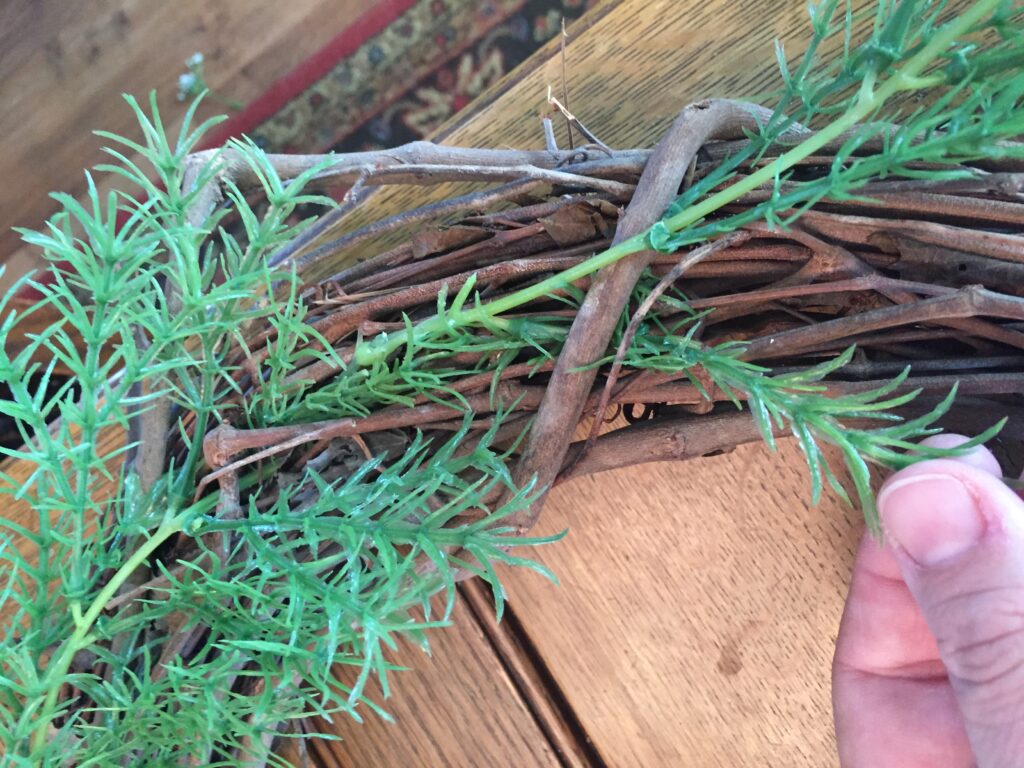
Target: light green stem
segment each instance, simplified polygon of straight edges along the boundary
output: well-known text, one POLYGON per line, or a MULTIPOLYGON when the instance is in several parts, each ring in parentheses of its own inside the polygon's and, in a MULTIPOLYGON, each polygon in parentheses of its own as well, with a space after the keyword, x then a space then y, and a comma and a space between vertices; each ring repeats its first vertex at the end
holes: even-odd
MULTIPOLYGON (((450 327, 465 327, 479 323, 528 302, 542 297, 617 261, 627 255, 641 251, 645 248, 645 233, 623 242, 559 273, 502 298, 467 309, 449 312, 444 316, 437 315, 416 325, 413 330, 416 337, 427 338, 450 327)), ((385 359, 408 341, 404 334, 395 334, 390 336, 381 336, 371 342, 362 344, 357 348, 354 359, 358 366, 367 366, 385 359)))
POLYGON ((666 220, 665 225, 673 233, 680 232, 743 195, 773 181, 780 174, 839 138, 846 132, 873 114, 886 102, 900 92, 918 90, 923 83, 938 84, 935 78, 921 80, 921 74, 956 40, 995 10, 1000 0, 981 0, 969 11, 943 27, 929 43, 909 59, 875 91, 874 76, 864 79, 856 102, 841 117, 757 171, 739 180, 728 187, 666 220))
MULTIPOLYGON (((951 44, 996 10, 1001 0, 980 0, 967 11, 938 30, 933 38, 876 89, 874 76, 865 78, 855 103, 836 121, 781 155, 775 161, 663 222, 671 233, 678 233, 756 188, 771 182, 779 175, 837 139, 875 112, 897 93, 918 89, 923 83, 940 84, 943 78, 922 78, 922 73, 938 59, 951 44)), ((491 302, 433 317, 414 326, 413 333, 416 338, 428 338, 449 328, 468 327, 550 294, 627 256, 648 249, 649 230, 547 279, 491 302)), ((357 345, 354 357, 357 366, 366 367, 383 361, 408 342, 405 334, 390 335, 357 345)))
POLYGON ((136 569, 141 566, 158 547, 172 536, 180 532, 187 515, 183 512, 165 521, 153 534, 116 572, 94 599, 80 620, 76 620, 76 629, 63 645, 59 653, 47 667, 44 683, 47 694, 38 716, 38 723, 32 739, 32 755, 36 754, 44 748, 49 729, 57 704, 60 686, 53 683, 65 678, 75 654, 92 643, 93 639, 89 633, 108 603, 136 569))

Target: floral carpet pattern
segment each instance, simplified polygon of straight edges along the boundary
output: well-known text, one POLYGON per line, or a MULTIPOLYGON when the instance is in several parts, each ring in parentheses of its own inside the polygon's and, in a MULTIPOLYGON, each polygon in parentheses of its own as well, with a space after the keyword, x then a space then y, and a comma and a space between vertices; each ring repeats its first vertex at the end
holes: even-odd
POLYGON ((563 18, 567 23, 579 17, 595 0, 421 0, 394 2, 378 2, 361 21, 336 41, 345 52, 332 62, 330 49, 319 53, 321 73, 311 82, 304 82, 259 122, 244 126, 245 132, 269 152, 354 151, 396 146, 427 135, 553 37, 559 35, 563 18), (351 40, 374 26, 380 27, 361 40, 351 40))

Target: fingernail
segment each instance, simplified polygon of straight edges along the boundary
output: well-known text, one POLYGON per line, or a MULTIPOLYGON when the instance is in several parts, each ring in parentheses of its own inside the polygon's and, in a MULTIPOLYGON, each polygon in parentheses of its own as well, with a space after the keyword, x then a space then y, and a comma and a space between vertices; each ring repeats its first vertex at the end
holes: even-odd
MULTIPOLYGON (((967 452, 954 458, 957 462, 971 466, 997 477, 1002 475, 1001 467, 993 454, 983 446, 976 446, 967 452)), ((968 437, 954 433, 942 433, 925 439, 919 444, 929 447, 947 449, 957 448, 969 441, 968 437)))
POLYGON ((963 554, 977 543, 985 532, 986 524, 974 498, 963 483, 950 475, 930 474, 915 474, 897 480, 885 486, 878 500, 879 513, 887 537, 919 565, 929 567, 951 560, 963 554))

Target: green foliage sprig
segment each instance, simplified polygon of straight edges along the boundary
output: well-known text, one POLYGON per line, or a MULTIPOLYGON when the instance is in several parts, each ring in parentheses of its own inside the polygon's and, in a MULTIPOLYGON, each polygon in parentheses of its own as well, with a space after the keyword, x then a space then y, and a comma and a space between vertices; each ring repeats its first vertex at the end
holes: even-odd
MULTIPOLYGON (((3 765, 57 765, 75 754, 75 765, 165 765, 189 756, 202 762, 240 748, 244 757, 269 759, 262 737, 286 719, 343 712, 358 717, 367 678, 387 679, 383 652, 399 634, 421 639, 424 628, 446 623, 454 595, 453 568, 469 569, 493 583, 499 612, 502 598, 494 566, 500 563, 540 567, 508 553, 509 546, 543 541, 513 538, 500 520, 528 503, 530 488, 512 488, 504 456, 490 451, 488 434, 469 453, 457 454, 465 429, 438 447, 418 438, 398 457, 356 463, 345 480, 327 480, 314 468, 278 489, 275 503, 262 511, 253 502, 239 519, 218 518, 212 495, 195 500, 195 479, 203 461, 201 441, 184 438, 189 449, 153 488, 144 489, 130 468, 117 468, 128 446, 104 451, 105 435, 128 428, 130 416, 163 397, 197 420, 194 435, 229 417, 238 388, 230 361, 245 343, 242 328, 260 322, 276 330, 261 398, 249 404, 247 416, 256 424, 280 422, 292 402, 281 388, 303 354, 334 363, 334 352, 295 351, 316 333, 304 324, 293 271, 268 268, 266 258, 307 223, 290 221, 299 205, 332 203, 303 191, 319 167, 285 183, 262 152, 246 141, 228 147, 259 177, 267 207, 258 215, 240 189, 229 184, 227 194, 245 233, 239 238, 220 225, 230 209, 222 207, 198 225, 187 214, 200 188, 220 170, 219 156, 204 168, 192 188, 182 193, 188 155, 214 120, 192 129, 193 103, 177 141, 170 143, 153 100, 151 118, 131 99, 145 143, 103 135, 149 163, 145 170, 115 146, 107 151, 119 162, 101 169, 121 176, 142 190, 142 201, 117 191, 102 200, 90 176, 86 207, 67 195, 55 195, 63 209, 42 232, 22 233, 53 265, 53 282, 24 279, 5 297, 3 338, 16 328, 19 316, 6 308, 17 289, 29 284, 44 295, 31 312, 49 305, 59 319, 12 357, 0 349, 0 377, 14 395, 0 410, 15 419, 26 446, 3 451, 33 470, 24 484, 4 474, 0 492, 28 500, 38 516, 32 523, 0 518, 3 626, 0 662, 0 740, 3 765), (107 615, 107 608, 160 548, 178 536, 191 536, 197 550, 181 576, 158 564, 167 584, 129 610, 107 615), (153 675, 152 651, 170 639, 176 614, 212 627, 193 662, 169 660, 153 675), (465 510, 488 510, 484 497, 499 485, 511 489, 507 502, 475 522, 452 523, 465 510), (264 678, 262 696, 231 695, 232 681, 240 674, 264 678), (94 704, 72 712, 58 693, 69 682, 94 704), (59 362, 74 374, 73 382, 47 395, 47 381, 59 362), (345 687, 331 676, 334 663, 359 666, 356 683, 345 687), (74 668, 83 653, 115 672, 110 676, 74 668), (429 597, 447 590, 447 610, 435 620, 429 614, 429 597), (436 566, 430 574, 412 567, 423 555, 436 566), (270 301, 271 288, 282 286, 285 300, 270 301), (111 494, 97 492, 103 482, 114 482, 111 494), (49 354, 49 365, 32 362, 39 354, 49 354), (213 541, 228 542, 228 552, 212 548, 213 541)), ((371 381, 347 402, 387 402, 371 381)), ((251 499, 258 497, 259 476, 245 480, 251 499)))
POLYGON ((783 69, 784 86, 770 120, 749 137, 749 144, 684 193, 652 228, 547 279, 493 301, 422 321, 410 335, 375 339, 356 350, 356 361, 364 366, 387 358, 412 338, 435 336, 454 326, 478 326, 524 304, 550 294, 629 255, 648 249, 669 253, 761 220, 783 227, 823 198, 848 196, 869 181, 891 176, 943 180, 971 175, 958 165, 977 159, 1024 157, 1024 145, 1010 141, 1024 133, 1024 116, 1018 107, 1024 91, 1024 61, 1020 11, 1008 0, 975 0, 960 14, 943 23, 938 22, 947 4, 916 0, 883 1, 874 10, 875 25, 868 39, 855 49, 849 44, 855 17, 841 0, 827 0, 810 6, 812 39, 796 70, 783 69), (840 144, 828 175, 810 182, 794 181, 791 171, 801 162, 838 140, 840 144), (733 216, 711 216, 763 185, 773 185, 770 199, 733 216), (781 143, 794 146, 755 171, 737 179, 736 169, 781 143), (830 122, 794 142, 793 131, 823 116, 830 122), (838 41, 842 51, 836 60, 822 61, 820 49, 838 41), (922 97, 923 106, 907 109, 900 100, 910 95, 922 97), (872 139, 882 142, 880 150, 860 155, 872 139), (802 107, 794 117, 785 111, 792 106, 802 107), (912 162, 935 164, 929 168, 911 167, 912 162))
MULTIPOLYGON (((742 342, 727 342, 709 347, 694 340, 700 322, 689 319, 670 329, 655 320, 650 329, 636 335, 625 360, 630 367, 676 373, 681 371, 706 399, 715 399, 696 372, 703 371, 714 386, 726 393, 735 405, 749 409, 767 446, 776 449, 775 431, 788 431, 796 438, 810 469, 813 504, 819 503, 824 478, 841 499, 850 501, 845 489, 830 467, 819 443, 823 442, 838 447, 854 485, 858 502, 872 531, 879 533, 877 512, 871 487, 869 462, 890 469, 901 469, 924 458, 939 458, 953 455, 950 450, 919 445, 917 441, 942 431, 934 424, 953 407, 956 388, 930 410, 913 419, 904 420, 892 412, 914 401, 921 393, 920 388, 894 395, 910 375, 910 367, 882 386, 855 393, 831 394, 823 381, 849 363, 855 351, 852 347, 829 361, 798 371, 773 376, 770 369, 741 359, 746 347, 742 342), (856 422, 881 422, 876 426, 855 426, 856 422)), ((958 451, 985 443, 1001 431, 1005 418, 961 446, 958 451)))

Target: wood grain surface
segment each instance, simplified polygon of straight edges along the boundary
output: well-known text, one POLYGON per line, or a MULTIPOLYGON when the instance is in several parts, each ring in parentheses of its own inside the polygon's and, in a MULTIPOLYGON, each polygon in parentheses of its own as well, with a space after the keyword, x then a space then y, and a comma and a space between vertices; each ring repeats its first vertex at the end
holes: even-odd
POLYGON ((540 560, 559 574, 560 588, 510 574, 506 578, 514 612, 605 762, 611 766, 758 766, 826 766, 836 764, 829 689, 831 658, 849 570, 860 529, 859 514, 827 498, 817 509, 807 504, 808 482, 798 450, 788 441, 776 457, 760 446, 745 446, 728 455, 679 464, 663 464, 587 478, 554 490, 545 508, 539 532, 569 531, 567 539, 540 552, 540 560))
MULTIPOLYGON (((126 92, 143 99, 155 88, 163 116, 174 127, 184 109, 176 100, 178 74, 185 72, 185 59, 195 52, 204 53, 206 80, 215 91, 246 104, 343 30, 370 5, 362 0, 220 0, 212 3, 205 0, 90 0, 81 3, 64 0, 1 0, 0 13, 0 134, 5 138, 0 165, 0 262, 10 262, 9 276, 35 266, 34 255, 19 249, 20 241, 11 226, 38 227, 55 208, 49 191, 62 190, 76 195, 86 188, 82 170, 103 161, 102 141, 91 133, 96 128, 135 136, 137 123, 119 95, 126 92)), ((211 102, 204 107, 203 118, 223 112, 224 107, 211 102)))
MULTIPOLYGON (((430 632, 431 654, 428 658, 420 648, 403 643, 400 652, 389 659, 408 668, 389 677, 393 695, 382 701, 374 685, 367 694, 387 711, 394 721, 389 723, 367 712, 361 726, 348 718, 337 718, 334 723, 315 722, 316 730, 341 736, 341 741, 321 741, 310 749, 316 763, 327 768, 388 768, 392 766, 432 766, 450 768, 519 768, 523 767, 556 768, 561 763, 495 655, 490 644, 467 607, 460 602, 452 615, 453 627, 430 632)), ((343 682, 355 681, 351 668, 338 670, 343 682)))

